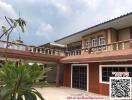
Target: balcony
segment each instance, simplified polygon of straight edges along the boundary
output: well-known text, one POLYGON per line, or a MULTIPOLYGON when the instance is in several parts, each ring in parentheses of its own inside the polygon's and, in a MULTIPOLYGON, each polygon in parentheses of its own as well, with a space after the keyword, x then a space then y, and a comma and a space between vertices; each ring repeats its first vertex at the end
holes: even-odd
MULTIPOLYGON (((38 47, 30 45, 27 45, 15 42, 9 42, 8 45, 9 45, 8 49, 17 50, 22 51, 26 51, 34 53, 39 53, 47 55, 64 56, 64 51, 60 50, 53 49, 49 48, 42 47, 38 47)), ((0 40, 0 48, 6 48, 6 41, 0 40)))
POLYGON ((15 42, 8 42, 8 46, 9 46, 7 50, 6 45, 6 41, 0 40, 0 59, 2 59, 6 57, 10 59, 10 58, 13 59, 20 59, 28 61, 28 60, 33 61, 41 61, 45 62, 43 61, 54 62, 59 62, 59 61, 63 56, 64 58, 64 51, 60 50, 53 49, 41 47, 39 47, 28 45, 23 44, 15 42))
POLYGON ((121 41, 112 43, 110 44, 99 46, 88 48, 74 50, 68 51, 65 52, 66 56, 73 56, 86 54, 90 54, 102 52, 114 51, 127 49, 131 48, 132 40, 124 40, 126 41, 121 41))
POLYGON ((31 46, 23 44, 12 42, 10 42, 8 43, 9 47, 7 50, 6 45, 6 41, 4 41, 0 40, 0 57, 4 57, 20 59, 31 60, 40 61, 59 62, 61 61, 62 63, 77 62, 81 62, 96 61, 107 60, 114 59, 112 60, 123 59, 132 59, 132 51, 131 46, 132 48, 132 40, 121 41, 112 43, 110 44, 99 46, 94 47, 90 48, 79 49, 70 51, 60 50, 48 48, 42 47, 31 46))
POLYGON ((132 59, 132 48, 131 50, 132 44, 132 40, 125 40, 127 41, 123 41, 115 42, 110 44, 99 46, 94 47, 90 48, 79 49, 70 51, 66 51, 66 57, 62 58, 60 61, 63 63, 81 63, 96 62, 102 62, 106 61, 104 62, 111 61, 118 61, 123 60, 127 61, 132 59))

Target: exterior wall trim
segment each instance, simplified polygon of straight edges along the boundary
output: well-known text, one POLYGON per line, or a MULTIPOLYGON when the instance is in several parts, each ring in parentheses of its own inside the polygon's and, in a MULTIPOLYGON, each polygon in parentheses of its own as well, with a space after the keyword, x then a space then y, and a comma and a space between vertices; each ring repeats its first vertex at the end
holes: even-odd
POLYGON ((89 92, 89 64, 71 64, 71 89, 72 87, 72 72, 73 66, 87 66, 87 92, 89 92))
POLYGON ((131 61, 132 59, 117 59, 115 60, 103 60, 97 61, 99 60, 95 61, 78 61, 76 62, 72 61, 74 62, 68 61, 69 62, 62 61, 62 63, 84 63, 89 62, 87 63, 94 62, 117 62, 124 61, 122 62, 126 61, 124 62, 129 61, 131 61))
POLYGON ((122 67, 127 66, 128 67, 132 67, 132 64, 122 64, 124 65, 120 64, 122 65, 116 64, 114 65, 99 65, 99 83, 108 84, 110 83, 108 82, 103 82, 102 79, 102 67, 109 67, 107 66, 112 67, 122 67))

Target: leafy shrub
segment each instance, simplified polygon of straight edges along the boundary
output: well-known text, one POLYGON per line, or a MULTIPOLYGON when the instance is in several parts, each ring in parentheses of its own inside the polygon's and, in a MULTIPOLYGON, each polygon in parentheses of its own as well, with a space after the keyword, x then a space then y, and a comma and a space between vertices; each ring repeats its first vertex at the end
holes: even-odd
POLYGON ((40 93, 34 88, 32 87, 34 83, 41 79, 45 77, 46 73, 50 70, 49 69, 45 69, 43 70, 36 64, 31 65, 27 64, 23 64, 23 63, 16 64, 15 62, 11 62, 7 61, 4 65, 0 65, 3 67, 1 68, 0 69, 0 80, 2 83, 2 87, 0 89, 0 96, 1 100, 37 100, 37 97, 41 99, 41 100, 45 100, 44 99, 40 93))

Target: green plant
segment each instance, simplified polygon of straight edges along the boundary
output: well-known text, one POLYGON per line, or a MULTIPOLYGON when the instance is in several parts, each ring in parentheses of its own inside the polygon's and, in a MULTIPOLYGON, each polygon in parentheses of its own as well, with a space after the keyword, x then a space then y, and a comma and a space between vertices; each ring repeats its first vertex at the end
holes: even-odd
POLYGON ((5 19, 6 21, 9 25, 9 27, 5 26, 2 26, 2 30, 3 32, 1 36, 0 35, 0 39, 5 35, 7 39, 6 46, 7 49, 9 45, 8 44, 10 36, 10 35, 15 28, 20 28, 23 33, 25 30, 26 29, 24 29, 26 25, 26 21, 25 20, 21 18, 15 19, 10 18, 5 16, 5 19))
POLYGON ((3 100, 37 100, 37 96, 38 97, 42 100, 44 100, 44 98, 42 96, 36 89, 32 87, 34 83, 35 83, 42 78, 45 77, 46 73, 50 70, 49 69, 45 69, 43 70, 36 64, 31 65, 27 64, 21 64, 23 63, 16 64, 15 62, 11 62, 7 61, 4 65, 0 65, 3 67, 0 70, 0 81, 2 81, 3 85, 4 86, 0 88, 0 99, 3 100))

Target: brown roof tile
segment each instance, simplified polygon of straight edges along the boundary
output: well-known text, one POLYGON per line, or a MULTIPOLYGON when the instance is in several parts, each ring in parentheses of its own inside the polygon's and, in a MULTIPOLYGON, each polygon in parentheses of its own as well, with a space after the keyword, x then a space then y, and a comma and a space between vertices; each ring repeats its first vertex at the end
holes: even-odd
POLYGON ((96 62, 105 61, 122 60, 132 59, 132 49, 127 49, 125 50, 112 51, 102 52, 98 52, 90 54, 89 55, 86 51, 84 54, 75 56, 70 56, 62 58, 61 61, 63 63, 79 62, 96 62))

